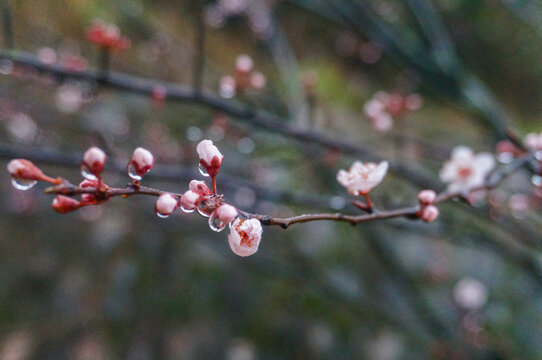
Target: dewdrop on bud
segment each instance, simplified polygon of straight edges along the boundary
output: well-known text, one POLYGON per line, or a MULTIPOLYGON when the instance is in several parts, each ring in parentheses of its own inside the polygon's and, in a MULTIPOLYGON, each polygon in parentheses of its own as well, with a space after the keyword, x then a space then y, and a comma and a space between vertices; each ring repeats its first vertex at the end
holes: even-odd
POLYGON ((191 190, 201 195, 202 196, 207 196, 211 195, 211 191, 210 190, 204 181, 192 180, 189 184, 189 190, 191 190))
POLYGON ((127 169, 128 176, 133 180, 140 181, 144 175, 151 170, 154 164, 154 158, 152 154, 147 150, 141 147, 139 147, 134 150, 130 163, 129 161, 127 169))
POLYGON ((418 199, 420 203, 422 206, 426 206, 432 204, 435 200, 437 195, 436 195, 435 191, 431 190, 421 190, 418 195, 418 199))
POLYGON ((235 70, 240 73, 248 73, 253 70, 254 63, 252 59, 249 55, 244 54, 237 56, 235 63, 235 70))
POLYGON ((52 203, 52 206, 54 210, 61 214, 67 213, 73 211, 77 209, 81 206, 80 202, 72 198, 65 196, 61 195, 57 195, 59 196, 56 196, 52 203))
POLYGON ((196 149, 200 159, 200 164, 199 169, 202 175, 207 176, 216 177, 224 157, 213 143, 211 140, 203 140, 198 144, 196 149))
POLYGON ((422 209, 422 211, 420 217, 424 222, 431 222, 435 221, 438 217, 439 215, 439 211, 437 207, 432 205, 429 205, 422 209))
POLYGON ((258 249, 262 234, 261 222, 256 219, 241 219, 237 218, 231 225, 231 229, 228 236, 228 240, 230 247, 235 254, 243 257, 253 255, 258 249))
POLYGON ((185 212, 186 213, 191 213, 195 210, 202 198, 202 195, 194 191, 190 190, 188 190, 182 195, 181 200, 181 210, 185 212))
POLYGON ((155 207, 155 212, 158 216, 162 218, 166 218, 177 209, 178 205, 178 201, 174 194, 166 193, 159 196, 156 202, 155 207))
POLYGON ((91 147, 85 152, 81 166, 81 175, 87 179, 92 180, 97 179, 100 175, 104 168, 107 157, 103 151, 97 147, 91 147))
POLYGON ((209 218, 209 225, 212 230, 217 232, 221 231, 238 216, 238 212, 236 208, 228 204, 222 204, 219 208, 215 210, 209 218))

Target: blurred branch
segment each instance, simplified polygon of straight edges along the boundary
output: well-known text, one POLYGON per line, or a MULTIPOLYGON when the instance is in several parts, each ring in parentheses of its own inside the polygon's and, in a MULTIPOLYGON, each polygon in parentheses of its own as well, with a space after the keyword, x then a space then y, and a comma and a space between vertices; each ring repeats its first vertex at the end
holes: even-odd
POLYGON ((9 0, 2 0, 2 23, 5 47, 9 49, 12 49, 14 45, 14 41, 13 28, 11 10, 9 0))
MULTIPOLYGON (((102 78, 96 71, 87 71, 81 72, 69 70, 61 66, 44 64, 33 55, 25 52, 16 52, 0 51, 0 59, 10 60, 16 63, 32 67, 39 72, 49 74, 61 80, 68 78, 94 82, 100 85, 151 97, 156 88, 160 87, 166 90, 165 99, 173 101, 186 102, 202 105, 212 109, 221 111, 237 119, 244 120, 256 128, 272 132, 307 143, 316 145, 347 154, 363 157, 372 161, 382 161, 383 158, 367 148, 348 142, 344 139, 337 139, 315 131, 307 130, 288 124, 288 120, 257 110, 252 107, 234 102, 227 101, 214 94, 207 92, 197 92, 191 87, 118 73, 110 72, 107 78, 102 78)), ((437 187, 435 181, 419 166, 407 166, 402 163, 390 163, 390 170, 395 173, 420 187, 437 187)))
POLYGON ((205 67, 205 35, 206 37, 205 24, 203 19, 202 10, 202 4, 199 2, 195 2, 197 3, 196 8, 197 6, 195 17, 195 52, 193 68, 194 69, 193 80, 193 85, 195 93, 201 93, 202 89, 204 71, 205 67))

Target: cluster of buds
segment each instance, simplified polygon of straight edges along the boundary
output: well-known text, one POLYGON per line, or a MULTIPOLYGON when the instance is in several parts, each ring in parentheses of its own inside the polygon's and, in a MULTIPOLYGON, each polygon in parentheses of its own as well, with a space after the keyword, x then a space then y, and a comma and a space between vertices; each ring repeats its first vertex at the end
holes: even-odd
POLYGON ((431 190, 421 190, 418 195, 418 199, 420 206, 420 210, 418 211, 418 215, 423 221, 428 222, 433 222, 438 218, 439 214, 439 210, 434 204, 437 197, 435 191, 431 190))
POLYGON ((86 39, 104 50, 113 51, 120 51, 128 49, 131 45, 131 41, 126 37, 121 35, 120 29, 114 24, 108 24, 96 19, 86 32, 86 39))
POLYGON ((393 126, 393 120, 401 117, 413 111, 419 110, 421 107, 423 102, 422 97, 418 94, 403 95, 399 93, 388 93, 381 91, 375 94, 370 100, 365 103, 363 111, 375 129, 381 132, 388 132, 393 126))
POLYGON ((88 65, 87 60, 83 57, 75 54, 62 52, 58 53, 52 48, 48 47, 45 47, 38 50, 37 56, 42 63, 50 65, 58 64, 68 70, 75 71, 83 71, 87 69, 88 65))
POLYGON ((219 91, 221 95, 226 98, 232 98, 238 93, 243 93, 250 90, 259 91, 263 89, 266 85, 267 80, 264 74, 257 71, 253 71, 254 63, 250 56, 244 54, 238 56, 235 63, 235 72, 234 76, 228 75, 223 76, 220 80, 220 84, 219 91))

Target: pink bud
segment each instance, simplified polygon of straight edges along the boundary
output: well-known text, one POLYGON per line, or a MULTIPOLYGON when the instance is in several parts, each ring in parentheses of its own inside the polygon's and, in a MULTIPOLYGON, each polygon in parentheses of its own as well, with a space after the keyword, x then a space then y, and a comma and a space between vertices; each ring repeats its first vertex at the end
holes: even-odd
POLYGON ((234 207, 228 204, 223 203, 218 209, 216 209, 215 213, 217 217, 222 223, 226 224, 231 222, 237 217, 238 213, 237 209, 234 207))
POLYGON ((211 195, 211 192, 204 181, 192 180, 189 184, 189 189, 201 195, 202 196, 207 196, 211 195))
POLYGON ((240 55, 236 58, 235 67, 236 71, 242 73, 249 73, 253 68, 254 64, 252 59, 249 55, 244 54, 240 55))
POLYGON ((147 172, 151 170, 154 164, 154 158, 152 154, 147 150, 141 147, 137 147, 134 151, 131 159, 128 165, 128 170, 129 176, 136 180, 140 180, 147 172), (132 174, 131 167, 133 167, 133 172, 132 174))
POLYGON ((439 216, 439 212, 438 208, 432 205, 429 205, 422 209, 422 212, 420 216, 423 221, 427 222, 431 222, 435 221, 438 217, 439 216))
POLYGON ((81 206, 80 202, 72 198, 65 196, 61 195, 57 195, 59 196, 56 196, 52 203, 52 206, 55 211, 62 214, 73 211, 77 209, 81 206))
POLYGON ((155 211, 159 216, 163 217, 167 217, 177 209, 178 205, 178 201, 175 195, 168 193, 166 193, 159 196, 155 204, 155 211))
POLYGON ((262 90, 266 85, 267 80, 264 74, 260 72, 253 72, 250 76, 249 82, 251 87, 256 90, 262 90))
POLYGON ((436 195, 435 191, 431 190, 423 190, 419 192, 418 197, 420 204, 424 206, 432 204, 435 200, 437 195, 436 195))
POLYGON ((200 163, 205 169, 208 175, 212 177, 216 177, 224 157, 220 152, 216 146, 214 146, 212 140, 203 140, 198 144, 196 149, 198 153, 200 159, 200 163))
POLYGON ((194 191, 190 190, 188 190, 182 195, 181 200, 181 204, 184 210, 191 210, 195 209, 203 197, 198 193, 194 191))
POLYGON ((46 177, 41 170, 30 161, 25 159, 13 159, 8 163, 7 168, 12 177, 17 178, 28 180, 44 180, 46 177))
POLYGON ((83 157, 82 166, 87 168, 86 170, 97 177, 99 177, 104 168, 107 157, 103 151, 97 147, 90 147, 85 153, 83 157))
MULTIPOLYGON (((79 184, 79 187, 84 188, 94 188, 98 187, 98 180, 94 179, 95 180, 85 179, 79 184)), ((83 193, 85 194, 81 194, 81 201, 84 203, 94 203, 95 201, 95 197, 93 194, 87 193, 83 193)))

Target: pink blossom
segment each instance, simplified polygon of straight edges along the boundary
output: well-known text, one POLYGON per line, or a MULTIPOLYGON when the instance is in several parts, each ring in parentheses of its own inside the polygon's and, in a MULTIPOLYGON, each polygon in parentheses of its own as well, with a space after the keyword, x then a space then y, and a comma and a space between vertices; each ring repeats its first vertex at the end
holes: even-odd
POLYGON ((90 173, 98 177, 104 169, 107 156, 102 150, 97 147, 90 147, 85 153, 83 157, 82 165, 84 165, 90 173))
POLYGON ((216 177, 224 157, 213 143, 211 140, 203 140, 198 144, 196 149, 200 159, 200 163, 206 170, 209 176, 216 177))
POLYGON ((199 194, 202 196, 207 196, 211 195, 211 191, 210 190, 204 181, 192 180, 189 184, 189 190, 190 190, 199 194))
POLYGON ((431 190, 421 190, 418 195, 418 199, 421 205, 428 205, 432 204, 435 200, 437 195, 436 195, 435 191, 431 190))
POLYGON ((249 82, 251 87, 252 88, 256 90, 260 90, 264 88, 266 86, 267 80, 264 74, 260 72, 256 71, 258 72, 253 72, 250 76, 249 82))
POLYGON ((530 133, 525 136, 524 142, 525 146, 531 150, 542 150, 542 133, 530 133))
POLYGON ((129 39, 121 35, 120 29, 116 25, 112 24, 106 24, 96 19, 86 33, 86 38, 91 42, 103 48, 116 51, 119 51, 127 49, 130 47, 131 43, 129 39))
POLYGON ((367 195, 371 189, 379 184, 383 179, 388 169, 388 161, 383 161, 378 164, 374 163, 363 163, 359 161, 354 162, 349 171, 339 170, 337 177, 337 181, 342 185, 347 188, 350 193, 354 195, 367 195))
POLYGON ((227 224, 231 222, 237 217, 238 213, 237 209, 234 207, 228 204, 223 203, 219 208, 215 210, 215 214, 216 216, 222 223, 227 224))
POLYGON ((201 195, 197 192, 190 190, 188 190, 182 195, 181 200, 181 204, 184 209, 188 210, 192 210, 196 208, 201 200, 202 200, 202 195, 201 195))
POLYGON ((467 191, 473 188, 479 187, 483 185, 487 176, 493 169, 495 165, 495 158, 489 153, 484 153, 474 154, 470 148, 465 146, 457 146, 452 152, 451 159, 446 162, 440 172, 440 177, 443 182, 448 183, 448 192, 467 191))
POLYGON ((65 196, 61 195, 57 195, 59 196, 56 196, 52 203, 52 206, 55 211, 62 214, 73 211, 81 207, 81 203, 78 201, 72 198, 65 196))
POLYGON ((151 170, 154 164, 154 158, 151 152, 141 147, 137 147, 134 151, 131 159, 128 166, 132 165, 135 173, 140 177, 141 177, 151 170))
POLYGON ((237 218, 231 225, 231 230, 228 236, 228 241, 231 248, 234 253, 240 256, 249 256, 254 254, 258 249, 262 234, 262 228, 260 222, 256 219, 241 219, 237 218))
POLYGON ((423 221, 427 222, 431 222, 435 221, 438 217, 439 215, 439 211, 437 207, 433 205, 428 205, 421 210, 421 214, 420 217, 423 221))
POLYGON ((159 214, 164 216, 168 216, 176 210, 178 206, 178 201, 175 195, 168 193, 166 193, 159 196, 155 204, 155 211, 159 214))
POLYGON ((244 54, 237 56, 235 63, 235 68, 237 72, 244 73, 248 73, 253 70, 254 63, 252 59, 249 55, 244 54))

